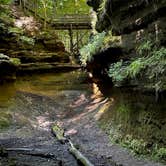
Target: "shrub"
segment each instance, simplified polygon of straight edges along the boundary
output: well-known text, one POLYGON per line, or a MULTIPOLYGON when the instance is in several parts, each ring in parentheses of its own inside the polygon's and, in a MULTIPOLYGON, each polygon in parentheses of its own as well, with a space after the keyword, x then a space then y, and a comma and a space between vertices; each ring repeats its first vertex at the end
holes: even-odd
POLYGON ((108 75, 109 73, 109 75, 112 79, 112 80, 116 82, 116 81, 119 82, 123 81, 127 76, 126 67, 123 62, 122 60, 116 63, 111 64, 109 70, 108 75))
POLYGON ((12 1, 13 0, 0 0, 0 4, 10 4, 12 1))
POLYGON ((24 33, 22 29, 17 27, 9 27, 9 30, 8 28, 9 33, 16 34, 24 35, 22 34, 24 33))
POLYGON ((165 161, 166 163, 166 148, 158 148, 160 149, 156 149, 156 151, 155 156, 154 156, 156 160, 161 161, 165 161))
POLYGON ((16 58, 10 58, 10 62, 17 66, 19 66, 21 63, 20 59, 16 58))
POLYGON ((129 136, 127 135, 124 140, 123 140, 121 144, 122 144, 122 146, 127 148, 131 150, 134 154, 144 155, 149 153, 148 149, 146 149, 146 147, 147 143, 143 141, 145 140, 141 139, 136 139, 132 138, 129 134, 129 136))
POLYGON ((94 54, 95 55, 102 47, 105 35, 105 32, 101 32, 103 33, 98 33, 97 35, 93 36, 90 42, 82 48, 80 50, 80 60, 82 65, 85 66, 86 66, 87 62, 90 62, 92 59, 94 54))
POLYGON ((112 79, 114 81, 122 81, 128 78, 135 78, 142 73, 144 73, 147 78, 151 80, 154 84, 154 88, 160 81, 160 76, 164 75, 164 74, 166 71, 166 48, 164 47, 158 47, 150 41, 145 41, 147 42, 144 42, 137 47, 137 52, 139 56, 134 60, 127 63, 122 61, 122 60, 116 63, 112 64, 111 64, 109 69, 108 74, 112 79))
POLYGON ((20 41, 26 43, 30 45, 34 45, 35 44, 35 40, 32 38, 25 36, 20 36, 20 38, 18 39, 22 40, 20 41))

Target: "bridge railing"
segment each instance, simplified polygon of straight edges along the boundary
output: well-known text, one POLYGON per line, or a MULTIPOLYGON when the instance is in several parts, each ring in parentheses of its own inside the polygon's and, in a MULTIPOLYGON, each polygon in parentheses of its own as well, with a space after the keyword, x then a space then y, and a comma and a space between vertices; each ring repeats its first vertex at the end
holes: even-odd
POLYGON ((55 23, 66 23, 64 22, 71 23, 90 23, 91 21, 90 20, 90 16, 85 14, 86 15, 79 15, 71 14, 69 15, 57 16, 56 15, 54 19, 51 20, 55 23))

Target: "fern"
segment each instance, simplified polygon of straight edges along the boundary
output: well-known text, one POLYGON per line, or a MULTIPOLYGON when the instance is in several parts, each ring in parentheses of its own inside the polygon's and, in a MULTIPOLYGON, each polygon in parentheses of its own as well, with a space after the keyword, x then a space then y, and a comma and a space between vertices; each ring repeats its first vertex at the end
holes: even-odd
POLYGON ((126 65, 123 64, 126 62, 121 61, 110 65, 110 70, 109 68, 108 74, 112 79, 114 81, 120 81, 120 82, 126 79, 129 79, 138 77, 139 74, 144 73, 145 76, 154 83, 154 88, 160 81, 160 88, 163 86, 160 80, 161 77, 164 76, 164 75, 166 71, 166 48, 164 47, 162 47, 158 48, 154 43, 150 41, 145 41, 147 42, 143 42, 137 49, 138 54, 139 52, 139 57, 133 61, 130 62, 126 65))
POLYGON ((112 79, 112 80, 116 82, 120 82, 124 80, 127 76, 126 66, 123 62, 122 60, 119 62, 111 64, 109 69, 108 74, 112 79))
POLYGON ((20 38, 19 38, 21 41, 30 45, 34 45, 35 44, 35 40, 32 38, 25 36, 20 36, 20 38))
POLYGON ((89 62, 93 59, 93 55, 95 55, 102 47, 105 35, 105 32, 101 32, 103 33, 98 33, 97 35, 93 36, 92 40, 86 45, 82 48, 80 50, 80 58, 79 56, 82 65, 85 66, 87 65, 87 62, 89 62))
POLYGON ((141 70, 145 68, 145 66, 144 61, 140 58, 136 60, 131 63, 127 69, 127 75, 132 78, 136 77, 140 72, 141 70))

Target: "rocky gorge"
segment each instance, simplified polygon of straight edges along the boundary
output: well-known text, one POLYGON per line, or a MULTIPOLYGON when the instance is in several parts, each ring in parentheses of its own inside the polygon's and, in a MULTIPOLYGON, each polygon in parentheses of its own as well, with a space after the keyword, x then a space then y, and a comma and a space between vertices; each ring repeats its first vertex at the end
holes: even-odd
POLYGON ((55 25, 54 18, 64 14, 82 15, 89 17, 89 8, 86 4, 86 0, 74 1, 58 0, 54 1, 50 0, 30 0, 14 1, 0 0, 0 80, 0 114, 0 165, 32 166, 41 165, 46 166, 61 165, 72 166, 85 164, 77 157, 83 155, 89 165, 102 166, 163 166, 166 162, 166 111, 165 94, 166 84, 165 80, 166 64, 165 31, 165 9, 166 3, 162 0, 87 0, 87 4, 91 6, 92 30, 75 30, 71 31, 72 25, 65 31, 63 22, 58 30, 51 27, 48 20, 55 25), (72 44, 80 47, 80 55, 74 55, 66 51, 72 44), (80 155, 75 156, 70 148, 74 146, 74 151, 80 155), (80 65, 72 64, 73 57, 80 65), (72 69, 79 69, 81 64, 86 71, 72 69), (83 35, 87 44, 82 47, 84 44, 83 35))
MULTIPOLYGON (((1 68, 7 72, 2 74, 7 76, 2 79, 10 78, 11 73, 20 74, 27 73, 48 71, 55 70, 60 67, 65 66, 70 69, 70 55, 65 49, 64 45, 58 38, 57 34, 52 29, 44 30, 39 19, 38 22, 34 17, 30 16, 26 16, 22 10, 19 6, 12 6, 14 5, 9 6, 1 5, 0 16, 0 52, 2 56, 1 68), (13 70, 12 66, 11 61, 9 67, 10 65, 11 70, 7 70, 2 63, 4 64, 3 56, 11 58, 18 64, 13 65, 17 69, 13 70)), ((12 76, 11 81, 13 77, 12 76)))
POLYGON ((165 88, 165 63, 160 64, 161 59, 165 59, 165 42, 166 26, 165 22, 166 18, 165 10, 166 6, 166 0, 138 0, 125 0, 127 1, 119 0, 102 0, 98 1, 92 0, 88 0, 87 4, 92 7, 95 12, 97 16, 95 25, 95 29, 99 32, 106 32, 107 44, 94 54, 93 55, 92 61, 90 61, 88 67, 94 76, 97 70, 97 75, 104 76, 104 78, 110 76, 113 82, 118 85, 136 86, 141 88, 150 89, 160 86, 163 91, 165 88), (122 77, 120 78, 116 78, 115 68, 117 67, 120 72, 116 72, 122 77), (150 63, 153 65, 148 65, 150 63))

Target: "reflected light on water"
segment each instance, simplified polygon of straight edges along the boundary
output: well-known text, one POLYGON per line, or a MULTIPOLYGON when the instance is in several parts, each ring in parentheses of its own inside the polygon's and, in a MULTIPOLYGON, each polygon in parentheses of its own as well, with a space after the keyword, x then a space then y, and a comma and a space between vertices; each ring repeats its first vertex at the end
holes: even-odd
POLYGON ((15 95, 16 91, 15 84, 14 83, 10 83, 9 85, 9 82, 6 86, 6 84, 0 85, 0 107, 7 105, 10 99, 15 95))
MULTIPOLYGON (((90 114, 94 114, 94 118, 95 120, 99 120, 103 114, 107 111, 114 102, 114 99, 112 98, 105 98, 97 85, 98 84, 93 83, 92 85, 93 89, 93 92, 91 96, 90 97, 90 101, 83 109, 82 113, 81 113, 76 116, 75 116, 68 120, 69 124, 71 122, 76 122, 83 118, 84 118, 90 114)), ((89 101, 89 100, 84 97, 86 96, 82 95, 74 102, 74 104, 72 106, 78 107, 85 103, 84 100, 89 101)))
POLYGON ((103 96, 100 90, 99 89, 98 85, 96 83, 92 83, 92 87, 93 95, 92 94, 91 98, 96 98, 100 96, 103 96))
POLYGON ((103 114, 107 111, 114 102, 114 99, 112 98, 109 99, 105 101, 107 102, 104 103, 96 114, 94 118, 96 119, 94 120, 99 120, 103 114))

